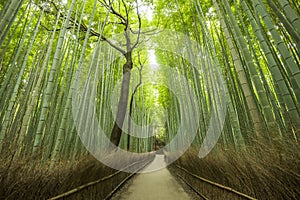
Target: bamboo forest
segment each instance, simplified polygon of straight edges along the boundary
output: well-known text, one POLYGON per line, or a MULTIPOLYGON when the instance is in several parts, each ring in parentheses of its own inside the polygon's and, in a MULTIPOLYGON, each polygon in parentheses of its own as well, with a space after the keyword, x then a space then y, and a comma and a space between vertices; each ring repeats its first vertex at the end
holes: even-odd
POLYGON ((0 199, 89 199, 164 200, 205 199, 221 200, 228 199, 279 199, 285 200, 300 199, 300 0, 43 0, 0 0, 0 199))

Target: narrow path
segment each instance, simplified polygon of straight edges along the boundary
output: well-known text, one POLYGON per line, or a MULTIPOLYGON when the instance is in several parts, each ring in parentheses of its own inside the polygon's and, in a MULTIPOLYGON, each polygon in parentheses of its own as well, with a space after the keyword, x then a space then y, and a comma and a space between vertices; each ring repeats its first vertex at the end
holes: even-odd
MULTIPOLYGON (((131 184, 128 187, 127 191, 122 192, 112 199, 118 200, 116 199, 123 200, 186 200, 191 199, 181 186, 170 173, 166 168, 162 169, 157 171, 146 173, 142 173, 138 175, 133 179, 131 184)), ((164 155, 156 155, 155 159, 143 171, 149 171, 149 169, 152 169, 157 166, 165 165, 164 159, 164 155)))

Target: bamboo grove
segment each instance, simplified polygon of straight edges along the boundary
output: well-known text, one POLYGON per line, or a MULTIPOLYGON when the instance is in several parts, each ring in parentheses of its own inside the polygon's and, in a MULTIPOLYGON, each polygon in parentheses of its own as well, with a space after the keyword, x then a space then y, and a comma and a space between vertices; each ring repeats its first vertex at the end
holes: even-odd
MULTIPOLYGON (((54 0, 13 0, 0 2, 0 147, 1 155, 12 155, 13 160, 25 158, 36 158, 35 162, 48 163, 52 166, 58 162, 72 162, 88 153, 78 135, 78 131, 82 131, 86 134, 93 132, 94 124, 93 117, 97 117, 99 126, 109 139, 114 126, 123 130, 116 145, 133 152, 148 152, 154 150, 157 139, 169 144, 176 135, 182 121, 186 121, 182 128, 183 136, 189 136, 191 123, 198 124, 193 145, 201 146, 206 135, 221 131, 221 136, 218 142, 222 146, 240 149, 257 141, 273 144, 279 141, 299 142, 300 133, 300 53, 300 30, 299 1, 293 0, 202 0, 139 1, 75 0, 58 1, 54 0), (170 45, 171 37, 173 45, 187 52, 187 57, 156 46, 170 45), (180 99, 167 85, 177 85, 184 97, 194 97, 191 102, 180 99), (116 123, 118 106, 124 100, 125 110, 121 125, 116 123), (127 97, 120 94, 125 75, 129 81, 127 97), (224 116, 217 116, 215 120, 211 119, 217 109, 226 111, 224 116), (129 62, 128 52, 131 54, 130 61, 129 74, 124 73, 124 63, 129 62), (74 109, 74 101, 78 102, 87 113, 74 109), (158 67, 153 69, 150 54, 157 60, 158 67), (174 35, 164 34, 165 38, 158 36, 166 30, 174 31, 174 35), (152 11, 152 19, 147 18, 147 9, 152 11), (170 75, 164 65, 176 72, 170 75), (175 32, 183 34, 188 37, 175 36, 175 32), (74 96, 79 91, 85 88, 85 92, 74 96), (122 49, 128 49, 128 44, 131 49, 124 53, 122 49), (149 42, 146 37, 154 38, 149 42), (128 136, 125 132, 130 132, 132 136, 128 136)), ((96 136, 90 135, 85 142, 94 144, 96 136)), ((103 141, 95 142, 99 145, 105 145, 103 141)))

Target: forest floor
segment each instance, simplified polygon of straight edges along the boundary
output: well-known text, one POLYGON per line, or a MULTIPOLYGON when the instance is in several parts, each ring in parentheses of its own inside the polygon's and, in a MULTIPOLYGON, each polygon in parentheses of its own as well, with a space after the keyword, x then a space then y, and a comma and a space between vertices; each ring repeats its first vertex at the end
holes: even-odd
POLYGON ((155 158, 147 167, 142 170, 147 173, 142 173, 137 175, 116 194, 112 199, 113 200, 164 200, 190 200, 191 198, 185 191, 181 185, 177 181, 170 173, 167 168, 163 168, 157 171, 153 171, 151 169, 156 169, 166 165, 164 159, 164 155, 159 155, 157 154, 155 158), (153 172, 147 172, 151 171, 153 172))

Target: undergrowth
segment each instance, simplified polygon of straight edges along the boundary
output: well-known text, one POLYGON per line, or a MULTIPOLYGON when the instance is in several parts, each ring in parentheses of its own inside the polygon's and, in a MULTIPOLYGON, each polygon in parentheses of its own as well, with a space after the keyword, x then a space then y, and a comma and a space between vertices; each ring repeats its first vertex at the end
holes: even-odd
MULTIPOLYGON (((99 179, 112 174, 117 171, 108 167, 103 164, 90 155, 89 155, 82 159, 81 159, 72 164, 68 162, 58 163, 50 172, 48 166, 44 164, 45 165, 35 164, 40 162, 31 158, 20 160, 13 162, 7 157, 2 156, 0 159, 0 199, 47 199, 68 191, 79 186, 99 179)), ((105 181, 100 185, 101 191, 95 191, 98 198, 105 197, 123 178, 127 176, 127 173, 121 172, 119 176, 105 181)), ((131 157, 121 159, 128 162, 123 164, 129 164, 138 160, 145 159, 145 156, 141 156, 133 158, 131 157)))
MULTIPOLYGON (((300 159, 299 144, 291 143, 277 143, 277 145, 265 145, 257 142, 255 145, 247 146, 242 150, 236 150, 233 148, 226 148, 218 147, 206 157, 201 160, 198 156, 199 148, 194 147, 189 149, 186 153, 171 166, 178 174, 180 170, 174 166, 178 165, 197 175, 215 182, 232 188, 258 199, 300 199, 300 159)), ((221 195, 217 196, 212 193, 216 193, 216 188, 209 186, 202 186, 207 184, 186 175, 190 183, 204 194, 210 199, 223 199, 228 197, 225 191, 221 190, 221 195)), ((167 157, 173 155, 167 155, 167 157)))

